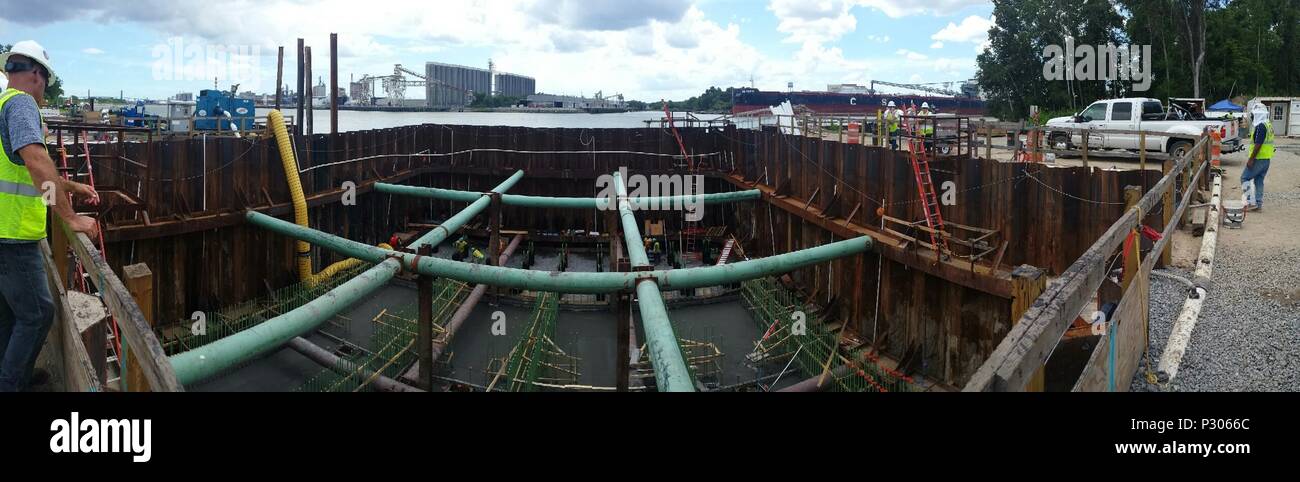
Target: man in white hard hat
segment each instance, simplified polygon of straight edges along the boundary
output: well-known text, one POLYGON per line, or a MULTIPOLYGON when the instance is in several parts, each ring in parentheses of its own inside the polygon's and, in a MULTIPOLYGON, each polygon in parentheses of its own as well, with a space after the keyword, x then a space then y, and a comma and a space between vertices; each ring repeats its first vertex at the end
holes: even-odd
POLYGON ((1246 207, 1247 211, 1257 211, 1262 209, 1262 203, 1264 195, 1264 186, 1265 178, 1269 170, 1274 151, 1274 134, 1268 109, 1259 104, 1252 112, 1254 119, 1251 137, 1251 148, 1249 157, 1246 167, 1241 176, 1244 191, 1249 188, 1248 183, 1252 183, 1254 190, 1254 204, 1246 207))
POLYGON ((928 151, 933 148, 934 141, 933 137, 935 133, 935 126, 933 120, 926 118, 932 115, 930 105, 924 101, 917 116, 923 117, 919 121, 920 125, 918 131, 923 140, 924 148, 928 151))
POLYGON ((0 55, 0 62, 9 87, 0 96, 0 392, 16 392, 44 383, 49 374, 33 369, 52 322, 53 306, 39 243, 46 235, 47 205, 74 230, 94 237, 97 233, 97 224, 93 219, 78 215, 72 209, 69 193, 84 196, 96 204, 99 198, 89 186, 65 180, 59 176, 45 146, 45 131, 38 105, 44 102, 44 91, 54 75, 46 51, 33 40, 15 43, 9 52, 0 55))
POLYGON ((895 101, 889 101, 886 108, 885 118, 889 139, 890 148, 896 150, 899 148, 899 138, 901 135, 901 122, 902 112, 897 107, 895 101))

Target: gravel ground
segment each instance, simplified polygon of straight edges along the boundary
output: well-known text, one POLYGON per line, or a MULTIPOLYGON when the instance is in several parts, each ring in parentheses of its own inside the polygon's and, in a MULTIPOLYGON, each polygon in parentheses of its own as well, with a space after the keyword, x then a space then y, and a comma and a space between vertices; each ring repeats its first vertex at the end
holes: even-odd
MULTIPOLYGON (((1187 286, 1177 281, 1153 275, 1150 280, 1149 313, 1150 331, 1149 335, 1150 345, 1150 359, 1153 364, 1159 364, 1159 357, 1167 343, 1174 322, 1177 318, 1187 297, 1188 291, 1187 286)), ((1135 392, 1148 391, 1159 391, 1158 387, 1149 384, 1145 377, 1147 366, 1145 357, 1140 362, 1138 371, 1129 390, 1135 392)), ((1187 270, 1171 268, 1159 271, 1189 279, 1192 274, 1187 270)))
MULTIPOLYGON (((1206 301, 1178 375, 1169 388, 1175 391, 1300 391, 1300 337, 1300 306, 1296 302, 1295 294, 1300 281, 1300 247, 1293 247, 1263 256, 1239 250, 1218 251, 1214 276, 1216 287, 1206 301)), ((1164 349, 1161 345, 1154 354, 1164 349)))
MULTIPOLYGON (((1213 276, 1214 285, 1202 310, 1176 379, 1164 389, 1168 391, 1300 391, 1300 240, 1296 220, 1300 212, 1300 184, 1295 161, 1275 176, 1270 172, 1265 211, 1248 216, 1244 230, 1221 229, 1213 276)), ((1173 323, 1181 309, 1186 290, 1184 286, 1174 281, 1153 276, 1151 292, 1151 361, 1158 363, 1173 323)), ((1240 170, 1239 152, 1231 161, 1225 158, 1229 173, 1225 180, 1225 200, 1241 195, 1236 185, 1240 170)), ((1145 381, 1143 367, 1131 387, 1134 392, 1160 390, 1145 381)), ((1183 277, 1189 273, 1185 270, 1172 270, 1183 277)), ((1293 161, 1299 156, 1291 155, 1289 161, 1293 161)))

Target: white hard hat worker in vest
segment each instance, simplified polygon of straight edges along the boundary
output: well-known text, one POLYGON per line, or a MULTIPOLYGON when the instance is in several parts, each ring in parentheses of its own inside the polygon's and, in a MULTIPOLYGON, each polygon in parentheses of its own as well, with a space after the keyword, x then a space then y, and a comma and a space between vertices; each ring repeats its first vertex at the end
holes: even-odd
POLYGON ((1254 204, 1245 207, 1249 211, 1261 211, 1264 194, 1264 186, 1265 178, 1269 170, 1274 151, 1274 133, 1267 108, 1259 107, 1253 111, 1254 120, 1251 132, 1251 146, 1249 158, 1241 177, 1244 192, 1249 188, 1248 183, 1253 183, 1254 193, 1254 204))
POLYGON ((889 145, 891 149, 896 150, 899 148, 899 137, 901 134, 901 119, 903 114, 897 107, 896 103, 892 100, 888 102, 886 112, 886 128, 888 132, 889 140, 889 145))
POLYGON ((98 203, 98 197, 89 186, 65 180, 59 176, 45 145, 45 130, 38 106, 44 103, 44 92, 54 73, 48 55, 34 40, 15 43, 9 52, 0 55, 0 62, 9 85, 0 96, 0 357, 0 392, 13 392, 34 389, 45 383, 49 376, 44 370, 34 370, 35 362, 51 326, 54 307, 47 280, 39 242, 47 236, 47 201, 59 217, 75 231, 96 237, 98 227, 94 219, 76 214, 69 200, 69 194, 85 197, 92 203, 98 203))

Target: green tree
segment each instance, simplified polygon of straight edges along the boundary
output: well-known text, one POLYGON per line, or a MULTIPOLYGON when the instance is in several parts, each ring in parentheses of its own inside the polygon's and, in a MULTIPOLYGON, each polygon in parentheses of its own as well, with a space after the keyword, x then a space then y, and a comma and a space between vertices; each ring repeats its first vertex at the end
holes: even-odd
POLYGON ((1020 119, 1026 116, 1032 104, 1046 110, 1077 108, 1098 98, 1121 93, 1125 87, 1117 83, 1098 80, 1045 80, 1044 75, 1044 50, 1048 45, 1066 46, 1067 35, 1077 45, 1098 45, 1110 43, 1121 44, 1123 19, 1107 0, 994 0, 995 25, 989 31, 990 47, 977 57, 978 70, 976 78, 988 97, 991 114, 1006 119, 1020 119))
POLYGON ((475 98, 470 107, 473 108, 493 108, 512 107, 517 105, 523 100, 519 97, 505 96, 490 96, 485 93, 475 93, 475 98))
MULTIPOLYGON (((61 80, 62 79, 56 76, 47 85, 45 92, 45 99, 47 104, 53 105, 61 102, 63 94, 61 80)), ((0 44, 0 54, 6 53, 12 48, 12 44, 0 44)))

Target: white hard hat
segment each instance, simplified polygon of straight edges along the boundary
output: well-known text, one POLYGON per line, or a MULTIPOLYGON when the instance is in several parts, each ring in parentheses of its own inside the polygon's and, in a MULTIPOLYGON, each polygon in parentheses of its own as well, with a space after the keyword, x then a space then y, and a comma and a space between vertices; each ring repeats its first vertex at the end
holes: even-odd
MULTIPOLYGON (((36 42, 31 40, 26 40, 15 43, 12 47, 10 51, 0 55, 0 66, 8 62, 11 56, 16 55, 21 55, 29 58, 43 66, 49 74, 51 82, 55 74, 54 70, 51 66, 48 54, 42 46, 36 42)), ((6 78, 9 76, 5 73, 6 78)))
POLYGON ((930 107, 928 103, 929 102, 923 102, 922 106, 920 107, 923 109, 929 109, 930 107))
POLYGON ((1268 109, 1262 104, 1256 104, 1254 108, 1251 112, 1252 120, 1252 124, 1256 125, 1270 121, 1268 109))
POLYGON ((888 107, 896 107, 896 105, 894 101, 889 101, 888 103, 888 107))

